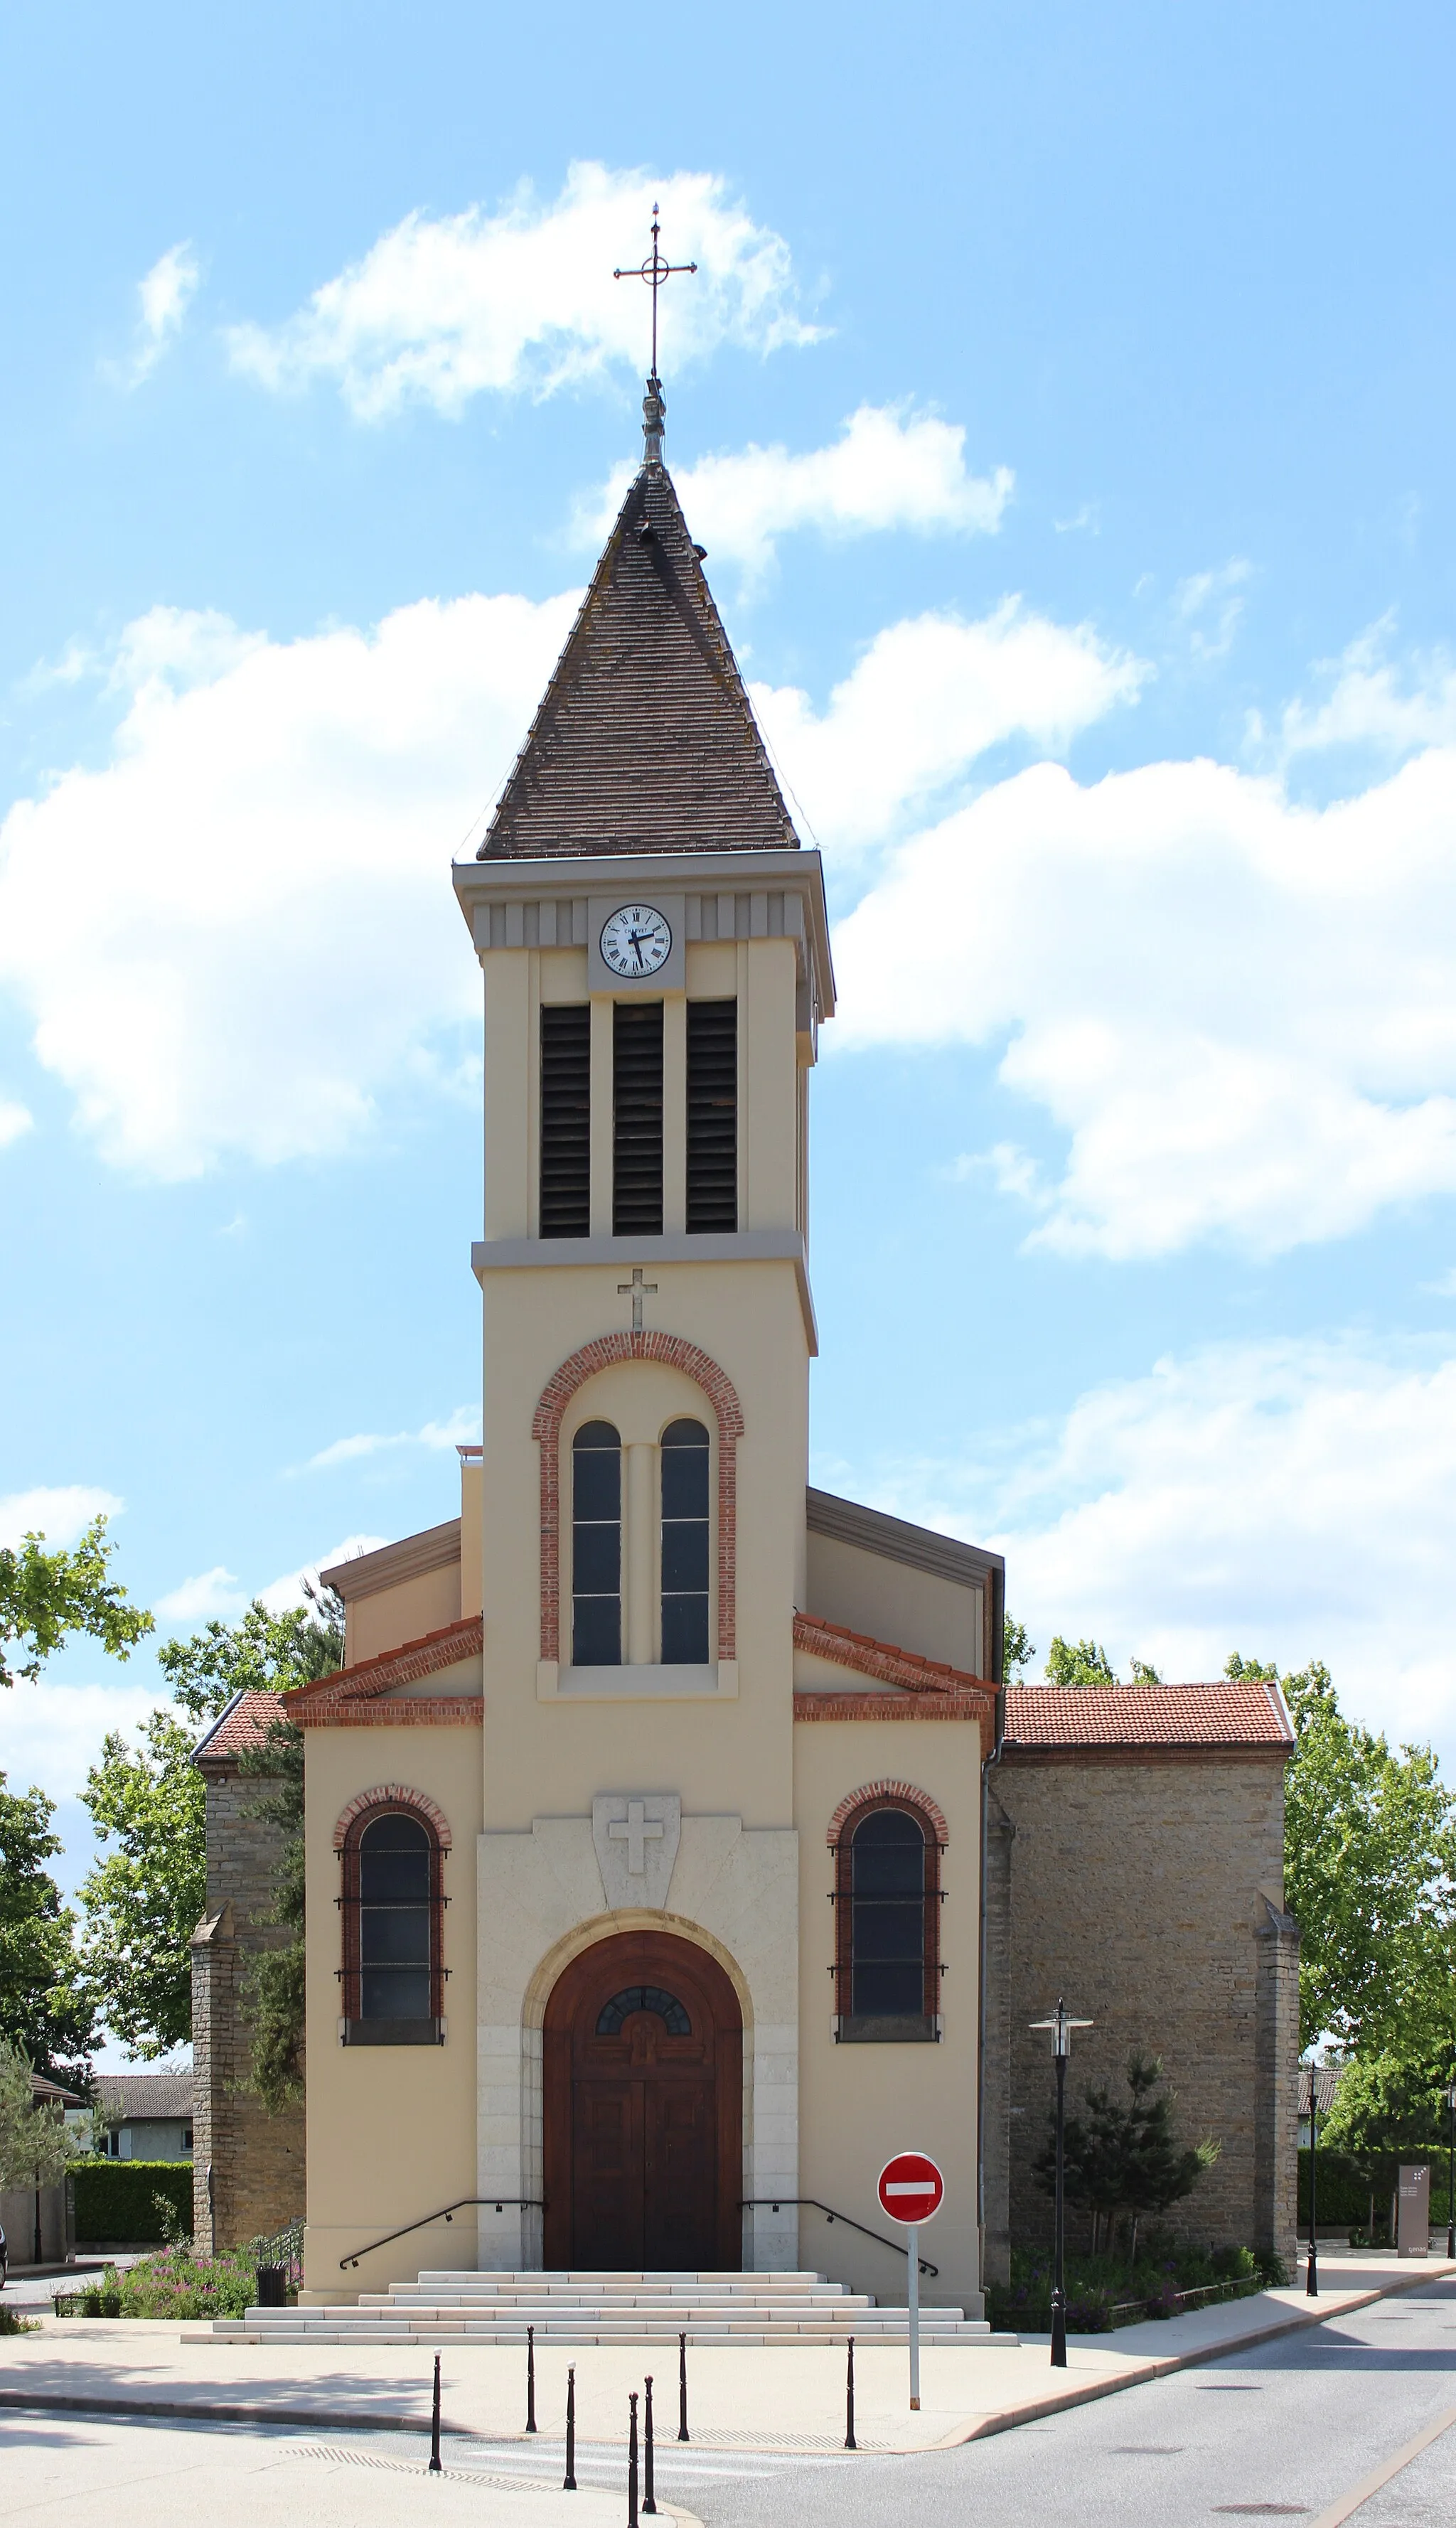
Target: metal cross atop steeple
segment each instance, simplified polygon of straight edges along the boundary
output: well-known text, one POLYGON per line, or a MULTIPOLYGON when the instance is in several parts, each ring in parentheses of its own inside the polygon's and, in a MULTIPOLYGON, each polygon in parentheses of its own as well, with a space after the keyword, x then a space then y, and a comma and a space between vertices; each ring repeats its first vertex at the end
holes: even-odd
POLYGON ((651 226, 652 250, 637 268, 614 268, 613 278, 640 277, 652 292, 651 335, 651 362, 644 407, 648 462, 661 462, 662 420, 665 409, 657 368, 658 328, 658 293, 666 279, 680 273, 697 273, 696 261, 674 266, 660 252, 659 203, 654 202, 651 226))

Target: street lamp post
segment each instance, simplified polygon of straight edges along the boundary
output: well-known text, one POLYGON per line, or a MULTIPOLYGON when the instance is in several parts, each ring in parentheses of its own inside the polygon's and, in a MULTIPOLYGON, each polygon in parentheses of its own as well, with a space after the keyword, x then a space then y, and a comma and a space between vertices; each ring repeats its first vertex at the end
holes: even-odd
POLYGON ((1456 2257, 1456 2080, 1451 2080, 1451 2087, 1446 2090, 1446 2257, 1456 2257))
POLYGON ((1055 2133, 1054 2275, 1051 2307, 1051 2366, 1066 2367, 1065 2271, 1065 2085, 1072 2029, 1093 2027, 1092 2021, 1072 2019, 1067 2013, 1063 1998, 1059 1997, 1053 2017, 1030 2025, 1035 2029, 1049 2029, 1053 2035, 1057 2088, 1055 2133))
POLYGON ((1318 2122, 1317 2067, 1313 2058, 1310 2065, 1310 2176, 1309 2228, 1306 2291, 1308 2296, 1318 2297, 1317 2226, 1317 2167, 1318 2122))

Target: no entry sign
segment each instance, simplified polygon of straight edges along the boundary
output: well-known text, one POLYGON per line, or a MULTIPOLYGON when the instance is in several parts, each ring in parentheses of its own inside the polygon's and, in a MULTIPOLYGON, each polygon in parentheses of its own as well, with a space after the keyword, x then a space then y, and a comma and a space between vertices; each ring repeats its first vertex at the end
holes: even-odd
POLYGON ((881 2207, 889 2217, 905 2225, 916 2225, 930 2218, 940 2207, 944 2193, 944 2178, 935 2163, 923 2153, 906 2152, 896 2155, 880 2173, 877 2191, 881 2207))

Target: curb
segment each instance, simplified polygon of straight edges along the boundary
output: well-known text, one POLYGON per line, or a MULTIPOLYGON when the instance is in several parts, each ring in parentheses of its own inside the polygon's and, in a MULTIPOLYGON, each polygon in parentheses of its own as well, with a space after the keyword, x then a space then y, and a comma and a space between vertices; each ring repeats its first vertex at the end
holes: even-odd
POLYGON ((1007 2412, 983 2416, 967 2429, 956 2432, 932 2445, 939 2449, 962 2446, 1178 2372, 1224 2358, 1231 2354, 1354 2314, 1385 2298, 1456 2275, 1456 2266, 1443 2261, 1435 2272, 1425 2270, 1344 2299, 1339 2309, 1291 2309, 1278 2319, 1262 2323, 1239 2335, 1166 2356, 1151 2358, 1126 2371, 1090 2380, 1080 2386, 1007 2412))

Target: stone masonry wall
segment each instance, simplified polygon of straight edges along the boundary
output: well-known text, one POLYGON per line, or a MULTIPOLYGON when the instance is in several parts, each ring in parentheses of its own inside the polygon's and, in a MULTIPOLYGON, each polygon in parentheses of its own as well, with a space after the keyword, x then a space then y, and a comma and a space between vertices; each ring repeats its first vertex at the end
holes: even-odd
POLYGON ((305 2210, 304 2110, 301 2105, 271 2116, 249 2086, 251 2034, 246 2013, 246 1974, 253 1955, 286 1940, 286 1930, 261 1921, 271 1909, 282 1837, 276 1827, 241 1813, 267 1795, 270 1784, 222 1764, 206 1764, 207 1913, 192 1938, 194 2100, 194 2239, 213 2252, 276 2231, 305 2210))
MULTIPOLYGON (((1175 2126, 1186 2142, 1212 2135, 1222 2144, 1220 2161, 1169 2219, 1170 2228, 1194 2239, 1263 2245, 1293 2261, 1297 2040, 1297 1928, 1281 1911, 1283 1796, 1280 1763, 1206 1750, 1195 1760, 1093 1761, 1080 1750, 1072 1764, 1017 1755, 994 1771, 994 1797, 1010 1822, 1009 2078, 988 2085, 988 2123, 1008 2136, 1011 2239, 1018 2245, 1050 2240, 1052 2206, 1030 2173, 1045 2140, 1055 2089, 1049 2035, 1029 2031, 1063 1994, 1071 2013, 1096 2025, 1074 2038, 1066 2093, 1072 2110, 1090 2079, 1125 2094, 1122 2066, 1135 2047, 1160 2056, 1176 2098, 1175 2126)), ((1072 2215, 1068 2239, 1086 2244, 1087 2217, 1072 2215)))

